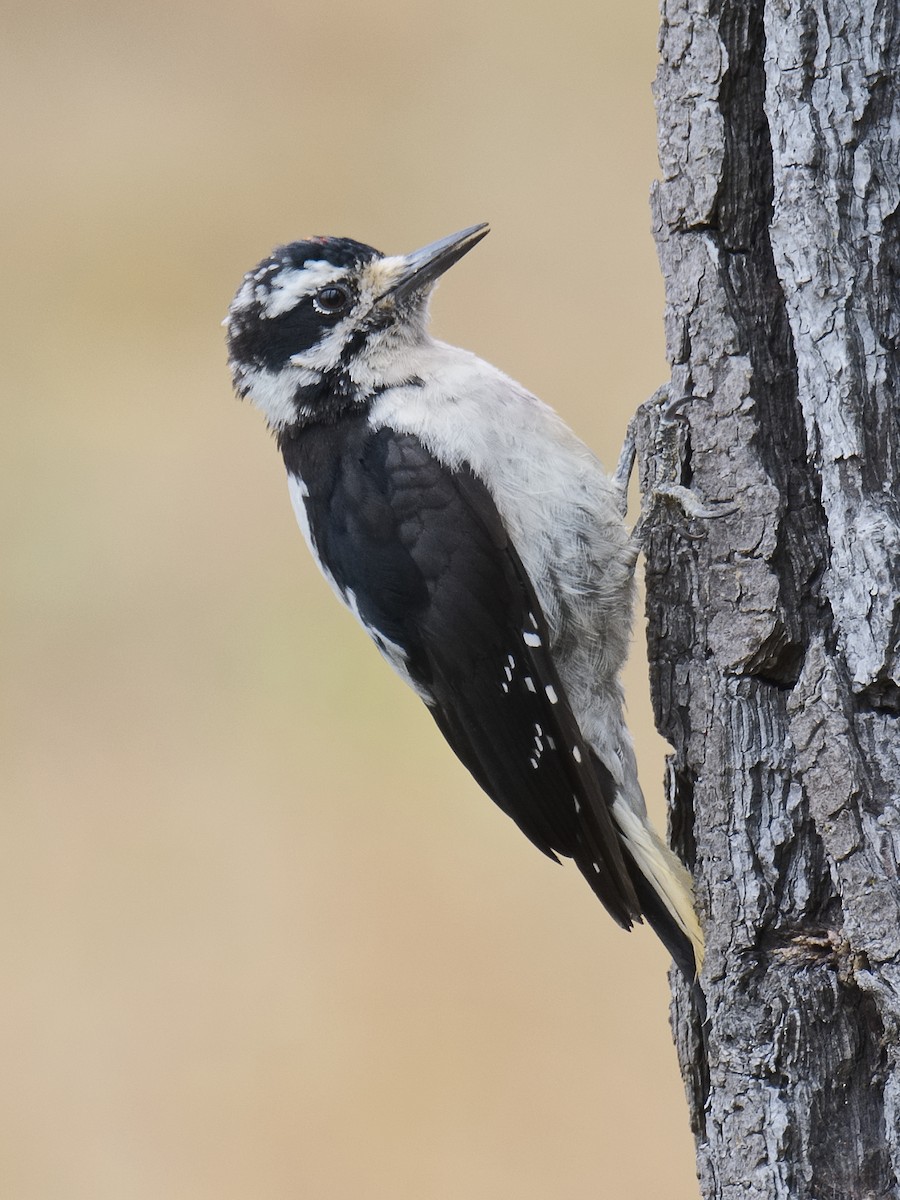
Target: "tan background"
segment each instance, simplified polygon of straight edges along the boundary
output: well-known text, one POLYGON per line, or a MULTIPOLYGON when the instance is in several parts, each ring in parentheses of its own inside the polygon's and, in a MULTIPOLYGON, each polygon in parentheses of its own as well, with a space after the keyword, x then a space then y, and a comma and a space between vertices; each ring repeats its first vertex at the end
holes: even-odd
MULTIPOLYGON (((614 460, 630 411, 663 380, 661 296, 646 200, 656 168, 651 94, 657 19, 654 3, 338 3, 7 3, 3 54, 2 322, 2 814, 0 818, 0 1195, 6 1200, 152 1200, 694 1198, 692 1144, 667 1024, 666 957, 648 932, 619 933, 573 870, 554 868, 475 790, 416 701, 386 669, 316 574, 292 522, 280 462, 258 415, 231 398, 219 322, 242 273, 278 241, 319 232, 353 235, 397 253, 486 218, 495 231, 443 284, 433 310, 438 334, 479 351, 553 403, 609 463, 614 460)), ((627 679, 648 791, 656 797, 661 766, 638 662, 627 679)))

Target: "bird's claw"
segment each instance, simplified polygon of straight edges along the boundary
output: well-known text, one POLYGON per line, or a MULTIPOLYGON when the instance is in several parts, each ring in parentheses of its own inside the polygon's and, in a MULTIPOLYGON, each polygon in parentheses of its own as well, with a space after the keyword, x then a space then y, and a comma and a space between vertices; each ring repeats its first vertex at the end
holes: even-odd
POLYGON ((654 490, 653 499, 657 498, 672 501, 678 506, 686 517, 706 520, 716 519, 730 515, 738 511, 739 505, 732 500, 712 501, 704 503, 697 494, 685 486, 672 483, 658 485, 654 490))

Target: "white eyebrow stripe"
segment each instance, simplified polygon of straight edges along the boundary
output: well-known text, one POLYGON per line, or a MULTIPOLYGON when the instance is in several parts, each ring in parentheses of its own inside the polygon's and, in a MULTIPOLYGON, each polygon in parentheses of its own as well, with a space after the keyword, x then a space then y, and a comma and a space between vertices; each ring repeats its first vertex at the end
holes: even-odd
POLYGON ((303 267, 284 267, 266 283, 258 285, 256 293, 263 318, 274 318, 294 308, 301 299, 328 284, 346 276, 346 267, 338 267, 323 260, 308 260, 303 267))

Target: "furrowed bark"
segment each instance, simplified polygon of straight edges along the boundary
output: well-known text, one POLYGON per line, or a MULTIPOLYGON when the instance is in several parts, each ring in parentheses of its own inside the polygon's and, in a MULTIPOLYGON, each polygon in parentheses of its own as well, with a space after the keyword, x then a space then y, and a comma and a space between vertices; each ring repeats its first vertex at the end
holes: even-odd
POLYGON ((732 501, 737 511, 711 520, 690 520, 657 503, 645 529, 651 683, 659 728, 674 747, 669 774, 673 841, 693 870, 709 947, 702 982, 710 1016, 703 1045, 684 989, 676 979, 673 1016, 695 1129, 702 1194, 708 1198, 798 1197, 819 1200, 900 1195, 900 514, 897 503, 900 422, 900 11, 891 0, 665 0, 656 91, 662 176, 651 201, 667 296, 666 333, 675 416, 654 403, 644 407, 639 424, 642 493, 672 481, 692 488, 703 502, 732 501))

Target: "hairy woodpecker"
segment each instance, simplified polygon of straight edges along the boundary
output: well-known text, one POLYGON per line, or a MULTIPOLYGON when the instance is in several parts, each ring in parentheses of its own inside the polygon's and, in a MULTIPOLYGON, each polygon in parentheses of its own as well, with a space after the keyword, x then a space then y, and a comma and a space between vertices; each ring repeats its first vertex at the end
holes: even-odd
POLYGON ((551 409, 498 370, 470 353, 434 340, 427 331, 428 300, 436 280, 489 232, 481 223, 404 256, 387 256, 350 238, 318 237, 280 247, 245 275, 225 322, 235 391, 262 410, 282 452, 295 514, 326 580, 365 628, 386 660, 421 697, 450 746, 484 790, 544 854, 571 857, 614 919, 626 929, 645 916, 690 981, 700 966, 703 945, 687 871, 648 824, 618 678, 630 637, 636 547, 622 521, 619 492, 593 455, 551 409))

